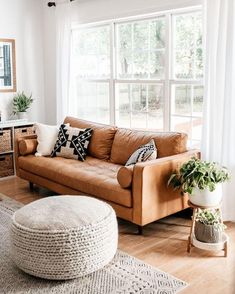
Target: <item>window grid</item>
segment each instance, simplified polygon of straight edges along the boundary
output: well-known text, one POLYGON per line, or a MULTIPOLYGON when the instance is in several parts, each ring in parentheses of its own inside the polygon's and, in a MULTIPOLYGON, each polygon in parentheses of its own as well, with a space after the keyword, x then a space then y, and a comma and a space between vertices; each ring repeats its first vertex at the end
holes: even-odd
MULTIPOLYGON (((149 85, 147 84, 156 85, 163 85, 163 130, 166 131, 172 130, 172 117, 183 117, 191 119, 191 131, 192 133, 193 119, 199 117, 193 115, 192 111, 193 107, 193 96, 191 92, 191 116, 186 116, 172 113, 172 85, 190 85, 192 90, 194 85, 203 85, 203 80, 195 79, 179 79, 173 78, 175 60, 174 48, 174 39, 175 37, 173 25, 173 17, 178 14, 200 12, 199 8, 194 8, 192 9, 187 9, 177 13, 171 12, 155 15, 157 16, 146 17, 142 19, 137 18, 127 21, 113 21, 102 24, 110 26, 110 78, 93 79, 80 79, 82 80, 92 82, 109 83, 109 95, 110 117, 110 123, 115 125, 117 120, 116 89, 118 84, 130 84, 128 85, 136 84, 149 85), (158 51, 165 51, 165 58, 164 79, 150 79, 150 72, 148 72, 149 78, 145 79, 139 78, 134 78, 133 73, 133 31, 134 23, 140 21, 148 21, 148 40, 150 36, 150 21, 158 19, 165 18, 166 22, 165 35, 165 48, 154 48, 158 51), (127 24, 131 22, 132 34, 132 48, 131 79, 121 78, 118 77, 117 65, 118 59, 118 39, 117 26, 120 24, 127 24)), ((132 125, 133 114, 132 107, 132 101, 130 101, 130 128, 132 125)), ((150 42, 148 42, 148 66, 150 62, 150 42)), ((147 119, 149 111, 145 112, 146 118, 146 125, 148 129, 148 121, 147 119)), ((191 138, 189 138, 191 142, 198 141, 191 138)), ((147 107, 148 110, 148 99, 146 99, 147 107)), ((195 64, 195 57, 194 62, 195 64)), ((148 86, 147 91, 148 93, 148 86)))

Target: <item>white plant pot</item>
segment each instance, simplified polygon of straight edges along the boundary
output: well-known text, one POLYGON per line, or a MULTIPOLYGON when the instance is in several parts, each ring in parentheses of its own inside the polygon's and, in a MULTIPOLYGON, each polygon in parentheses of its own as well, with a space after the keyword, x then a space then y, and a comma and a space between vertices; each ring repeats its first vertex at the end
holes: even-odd
POLYGON ((17 114, 19 119, 27 119, 27 112, 18 112, 18 114, 17 114))
POLYGON ((220 204, 222 200, 222 186, 221 184, 217 184, 216 189, 212 192, 211 193, 208 189, 202 190, 195 188, 191 196, 190 194, 189 197, 190 202, 196 205, 201 206, 215 206, 220 204))

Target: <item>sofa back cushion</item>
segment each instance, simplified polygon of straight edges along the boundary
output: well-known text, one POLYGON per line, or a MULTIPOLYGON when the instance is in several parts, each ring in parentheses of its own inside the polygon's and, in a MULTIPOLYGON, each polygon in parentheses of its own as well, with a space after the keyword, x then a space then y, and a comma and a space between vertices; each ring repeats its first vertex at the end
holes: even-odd
POLYGON ((71 117, 66 117, 64 121, 64 123, 69 123, 71 127, 82 128, 92 128, 93 131, 91 140, 88 149, 88 154, 94 157, 99 159, 106 160, 110 158, 110 155, 114 137, 116 132, 117 128, 116 128, 112 126, 100 124, 83 120, 71 117))
POLYGON ((112 147, 111 156, 110 158, 111 162, 118 164, 125 165, 128 159, 135 150, 141 145, 148 143, 152 139, 154 139, 157 150, 158 158, 169 156, 181 153, 187 151, 187 134, 183 133, 173 132, 155 132, 141 131, 126 129, 118 129, 115 135, 112 147))

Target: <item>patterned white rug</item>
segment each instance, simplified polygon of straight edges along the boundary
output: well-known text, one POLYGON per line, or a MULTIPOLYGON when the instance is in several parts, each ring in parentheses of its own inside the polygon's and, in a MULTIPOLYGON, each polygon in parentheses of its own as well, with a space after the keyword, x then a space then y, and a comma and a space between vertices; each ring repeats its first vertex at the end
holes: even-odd
POLYGON ((10 258, 9 248, 10 244, 9 239, 9 230, 11 222, 11 215, 23 205, 1 194, 0 196, 3 200, 0 203, 0 293, 8 294, 12 293, 17 294, 23 293, 38 294, 59 294, 63 293, 67 294, 71 293, 92 294, 128 294, 132 293, 151 294, 168 294, 177 293, 188 285, 186 283, 135 258, 123 252, 118 251, 112 262, 104 268, 94 273, 81 278, 68 281, 50 281, 36 278, 26 274, 17 268, 13 263, 10 258))

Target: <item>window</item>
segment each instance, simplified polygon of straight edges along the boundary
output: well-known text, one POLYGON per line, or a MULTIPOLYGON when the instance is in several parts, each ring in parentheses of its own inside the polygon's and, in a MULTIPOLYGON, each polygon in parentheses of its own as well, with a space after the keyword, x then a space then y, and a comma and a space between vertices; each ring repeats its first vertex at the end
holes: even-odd
POLYGON ((139 129, 154 129, 163 130, 163 115, 164 117, 163 108, 163 84, 139 83, 120 83, 122 82, 116 84, 116 122, 118 126, 123 127, 129 127, 139 129))
POLYGON ((123 23, 115 25, 116 33, 116 45, 117 49, 116 53, 117 67, 115 87, 115 113, 116 123, 118 126, 135 128, 140 129, 148 129, 163 130, 164 126, 163 122, 164 118, 164 85, 163 81, 165 76, 165 55, 166 21, 165 17, 158 17, 154 19, 138 21, 134 21, 127 23, 123 23))
POLYGON ((130 22, 132 23, 117 24, 116 27, 117 59, 117 78, 140 79, 164 79, 165 43, 165 30, 166 24, 165 17, 161 17, 153 20, 130 22))
POLYGON ((72 80, 70 99, 73 103, 70 103, 70 112, 78 117, 94 121, 106 123, 110 123, 110 79, 111 75, 110 66, 111 62, 110 55, 110 25, 105 25, 96 27, 86 28, 79 30, 73 30, 72 37, 71 68, 71 82, 72 80))
POLYGON ((172 67, 173 67, 172 72, 173 79, 171 82, 171 130, 187 132, 188 134, 191 147, 199 147, 201 138, 202 120, 203 88, 202 80, 203 78, 203 58, 202 35, 202 17, 201 12, 194 12, 183 14, 173 15, 172 20, 173 24, 172 29, 173 48, 172 52, 173 56, 172 67))
POLYGON ((105 24, 82 26, 72 30, 71 86, 70 101, 72 113, 82 118, 99 122, 114 124, 121 127, 129 127, 138 129, 165 130, 183 131, 188 133, 191 146, 198 146, 201 138, 203 91, 203 57, 202 34, 202 15, 200 10, 191 10, 181 13, 169 13, 149 18, 111 22, 105 24))

